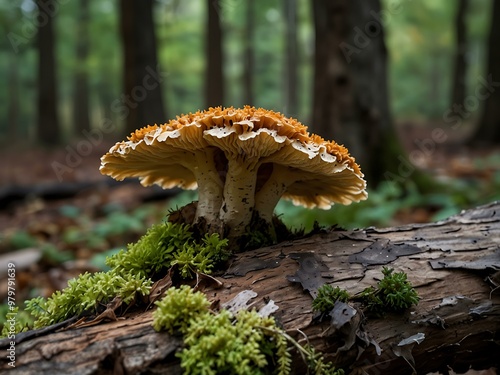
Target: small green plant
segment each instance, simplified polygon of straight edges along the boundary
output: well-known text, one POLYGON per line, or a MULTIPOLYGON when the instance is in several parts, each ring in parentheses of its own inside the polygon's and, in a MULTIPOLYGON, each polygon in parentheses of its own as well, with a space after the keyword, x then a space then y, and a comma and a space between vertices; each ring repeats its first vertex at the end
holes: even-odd
POLYGON ((325 284, 318 289, 318 295, 313 301, 312 306, 314 311, 318 311, 322 313, 327 313, 332 310, 336 301, 346 302, 351 299, 360 300, 364 305, 367 312, 373 315, 382 316, 385 312, 390 311, 400 312, 418 303, 419 298, 417 293, 411 284, 407 279, 407 275, 403 272, 395 273, 393 269, 384 266, 382 271, 384 278, 378 282, 377 287, 368 287, 356 296, 351 297, 346 290, 342 290, 337 285, 335 288, 328 284, 325 284))
POLYGON ((360 293, 360 298, 366 307, 367 311, 376 315, 381 315, 386 311, 393 311, 400 312, 418 303, 419 298, 417 293, 411 284, 407 279, 406 273, 402 272, 394 273, 392 268, 384 267, 382 271, 384 278, 378 282, 377 288, 371 287, 367 288, 360 293))
POLYGON ((350 297, 347 291, 340 289, 337 285, 334 289, 330 284, 325 284, 319 288, 317 297, 314 299, 312 304, 313 310, 321 312, 326 313, 332 310, 336 301, 339 300, 343 302, 347 302, 350 297))
POLYGON ((174 287, 168 290, 163 300, 156 302, 158 308, 153 315, 153 327, 159 331, 164 329, 172 333, 176 330, 183 334, 185 347, 178 355, 186 374, 217 374, 221 373, 242 374, 276 374, 285 375, 291 373, 291 356, 287 346, 289 342, 297 348, 313 373, 319 375, 331 374, 342 375, 343 370, 335 370, 331 364, 325 362, 323 356, 311 347, 303 347, 276 325, 273 317, 261 317, 256 311, 241 310, 233 316, 227 309, 216 313, 209 309, 210 304, 203 293, 195 292, 189 287, 184 285, 178 289, 174 287))

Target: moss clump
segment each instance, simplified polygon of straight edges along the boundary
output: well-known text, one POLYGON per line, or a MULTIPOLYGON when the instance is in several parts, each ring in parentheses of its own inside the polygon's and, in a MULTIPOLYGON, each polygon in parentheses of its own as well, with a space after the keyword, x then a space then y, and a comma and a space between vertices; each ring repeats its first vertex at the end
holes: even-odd
POLYGON ((361 301, 365 304, 367 312, 380 316, 389 311, 400 312, 414 305, 418 304, 419 298, 416 291, 407 279, 407 275, 403 272, 395 273, 393 269, 384 266, 382 272, 384 276, 378 283, 376 288, 372 287, 367 288, 361 292, 360 297, 361 301))
POLYGON ((228 259, 230 254, 227 250, 227 241, 219 239, 218 235, 206 235, 200 242, 196 242, 187 225, 181 225, 168 222, 152 226, 147 232, 137 243, 129 244, 127 251, 121 251, 105 261, 112 269, 106 272, 86 273, 69 281, 67 287, 61 291, 57 291, 48 298, 39 297, 26 301, 26 310, 36 317, 33 328, 39 328, 59 322, 74 316, 79 316, 85 313, 96 314, 103 310, 104 306, 114 298, 118 296, 123 304, 130 305, 136 301, 136 296, 148 296, 154 280, 165 274, 170 267, 177 266, 181 276, 185 278, 192 277, 195 272, 210 273, 216 265, 228 259))
POLYGON ((132 273, 152 277, 175 264, 179 265, 181 272, 185 278, 191 276, 194 271, 205 273, 210 273, 216 264, 229 259, 230 253, 227 249, 227 240, 221 240, 217 234, 205 235, 200 244, 196 241, 188 225, 176 224, 168 222, 152 226, 142 238, 136 243, 128 245, 127 251, 122 250, 106 260, 107 265, 121 273, 132 273))
POLYGON ((217 314, 209 309, 209 303, 203 293, 193 291, 188 285, 180 288, 171 288, 166 294, 163 300, 156 303, 158 308, 154 313, 153 327, 158 331, 164 329, 172 333, 176 329, 183 334, 185 347, 177 355, 181 360, 181 366, 187 374, 276 374, 285 375, 291 373, 291 357, 288 346, 289 342, 295 346, 303 357, 312 373, 341 375, 344 371, 336 369, 329 363, 325 362, 323 356, 311 347, 303 347, 276 325, 274 318, 261 316, 255 311, 241 310, 234 315, 224 309, 217 314))
POLYGON ((173 335, 175 329, 183 333, 187 332, 187 330, 193 319, 195 319, 209 311, 210 304, 203 293, 199 292, 195 292, 192 288, 187 285, 183 285, 179 288, 172 288, 168 289, 164 297, 161 301, 156 302, 158 308, 153 314, 154 321, 153 326, 157 331, 166 330, 173 335))
POLYGON ((334 289, 330 284, 325 284, 318 289, 318 296, 314 299, 312 304, 313 310, 318 311, 322 313, 326 313, 332 310, 336 301, 339 300, 343 302, 347 302, 350 297, 347 291, 340 289, 337 285, 334 289))
POLYGON ((82 274, 77 278, 69 280, 67 287, 61 291, 56 291, 50 298, 37 297, 26 302, 26 310, 30 312, 36 319, 34 323, 34 328, 39 328, 54 324, 74 316, 78 316, 85 312, 96 313, 99 307, 104 305, 116 297, 122 298, 123 303, 128 304, 133 301, 137 293, 141 295, 148 295, 153 282, 143 276, 130 274, 124 275, 119 275, 115 269, 107 272, 89 273, 82 274))

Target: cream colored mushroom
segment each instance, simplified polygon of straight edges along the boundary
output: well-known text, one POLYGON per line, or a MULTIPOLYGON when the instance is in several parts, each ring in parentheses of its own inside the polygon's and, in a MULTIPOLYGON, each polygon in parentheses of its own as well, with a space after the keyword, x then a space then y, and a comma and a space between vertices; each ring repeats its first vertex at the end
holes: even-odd
POLYGON ((334 203, 347 204, 367 198, 366 185, 359 167, 344 147, 332 142, 327 142, 317 135, 309 135, 306 127, 296 120, 285 117, 276 112, 246 106, 241 109, 219 107, 179 117, 166 124, 146 127, 133 133, 127 141, 118 143, 102 158, 101 172, 117 179, 128 177, 139 177, 143 185, 158 184, 165 188, 177 186, 188 189, 199 187, 199 197, 195 222, 204 222, 204 227, 211 232, 217 231, 234 241, 241 238, 248 230, 253 218, 259 218, 271 224, 274 208, 282 196, 307 207, 329 208, 334 203))

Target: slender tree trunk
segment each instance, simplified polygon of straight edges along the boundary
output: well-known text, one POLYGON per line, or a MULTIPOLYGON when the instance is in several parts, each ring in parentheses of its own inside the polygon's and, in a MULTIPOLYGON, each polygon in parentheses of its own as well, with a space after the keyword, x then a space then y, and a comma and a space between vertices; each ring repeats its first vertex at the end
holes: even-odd
POLYGON ((500 54, 500 1, 494 1, 492 5, 493 6, 491 26, 488 44, 488 56, 487 69, 485 75, 481 81, 481 96, 477 98, 484 101, 484 110, 478 127, 472 139, 472 144, 491 145, 496 145, 500 144, 500 54))
POLYGON ((340 131, 342 111, 348 110, 351 105, 352 95, 350 89, 351 83, 346 64, 340 50, 339 45, 345 38, 348 32, 348 2, 344 0, 312 0, 315 34, 314 80, 313 89, 312 130, 328 139, 337 139, 340 131))
POLYGON ((345 145, 361 166, 369 184, 373 187, 388 177, 388 173, 404 181, 408 176, 400 177, 398 171, 400 161, 397 157, 404 155, 392 123, 388 101, 387 72, 387 52, 384 40, 384 31, 382 25, 375 16, 381 13, 380 0, 366 0, 336 1, 313 0, 313 8, 315 20, 316 42, 313 119, 314 130, 324 137, 345 145))
POLYGON ((465 20, 466 12, 468 4, 468 0, 459 0, 455 21, 456 46, 454 66, 451 101, 451 105, 463 105, 466 93, 466 72, 467 68, 466 61, 466 33, 467 33, 465 20))
POLYGON ((38 114, 37 131, 37 139, 44 144, 51 145, 57 144, 61 140, 59 121, 57 111, 57 94, 56 65, 54 53, 54 44, 55 46, 53 27, 53 23, 55 15, 49 14, 44 10, 51 8, 51 0, 35 0, 39 10, 39 19, 45 22, 40 22, 40 26, 38 30, 38 50, 39 54, 38 69, 38 95, 37 110, 38 114))
POLYGON ((243 83, 243 89, 244 103, 247 105, 254 105, 253 81, 254 63, 254 41, 255 19, 255 0, 246 0, 246 7, 245 30, 244 42, 245 44, 244 53, 244 60, 243 83))
POLYGON ((166 119, 161 84, 165 78, 160 68, 157 57, 157 46, 153 13, 153 0, 121 0, 121 32, 124 48, 124 71, 125 93, 122 97, 123 107, 119 109, 126 115, 126 132, 130 132, 149 124, 164 123, 166 119))
POLYGON ((8 114, 7 137, 10 141, 17 140, 18 134, 17 129, 19 125, 19 72, 18 65, 19 63, 18 54, 12 52, 9 57, 9 64, 7 82, 8 80, 8 114))
POLYGON ((205 107, 215 107, 223 104, 224 88, 223 68, 222 63, 223 59, 222 52, 222 33, 219 15, 216 8, 217 4, 212 0, 206 0, 207 12, 207 31, 206 48, 207 64, 205 72, 205 107))
POLYGON ((284 89, 285 97, 285 114, 290 115, 297 113, 298 107, 298 92, 297 88, 298 82, 298 58, 297 35, 297 0, 283 0, 286 23, 286 56, 285 75, 284 79, 285 85, 284 89))
POLYGON ((73 121, 74 131, 77 137, 82 137, 82 131, 90 129, 89 106, 89 96, 88 79, 87 64, 89 49, 89 32, 88 28, 89 18, 89 0, 79 0, 79 7, 77 23, 77 35, 76 50, 77 66, 74 78, 73 113, 73 121))

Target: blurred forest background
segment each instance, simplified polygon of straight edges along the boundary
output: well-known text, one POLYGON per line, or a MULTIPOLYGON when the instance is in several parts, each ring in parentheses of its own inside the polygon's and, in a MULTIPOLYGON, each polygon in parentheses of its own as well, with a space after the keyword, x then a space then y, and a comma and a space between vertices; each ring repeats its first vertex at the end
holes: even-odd
POLYGON ((433 1, 429 0, 204 0, 17 0, 0 2, 0 24, 3 36, 0 42, 0 174, 0 252, 26 263, 32 274, 39 274, 37 296, 64 286, 67 278, 91 267, 102 270, 104 257, 141 236, 149 225, 163 219, 167 210, 195 200, 195 194, 140 187, 137 182, 117 183, 99 174, 99 158, 114 144, 135 129, 154 123, 162 123, 180 114, 218 105, 239 107, 248 104, 275 110, 303 121, 313 132, 346 145, 362 167, 369 184, 369 200, 349 206, 334 206, 330 211, 304 210, 282 201, 277 209, 284 221, 295 227, 311 228, 314 221, 350 228, 438 220, 467 208, 500 198, 500 1, 480 0, 433 1))

